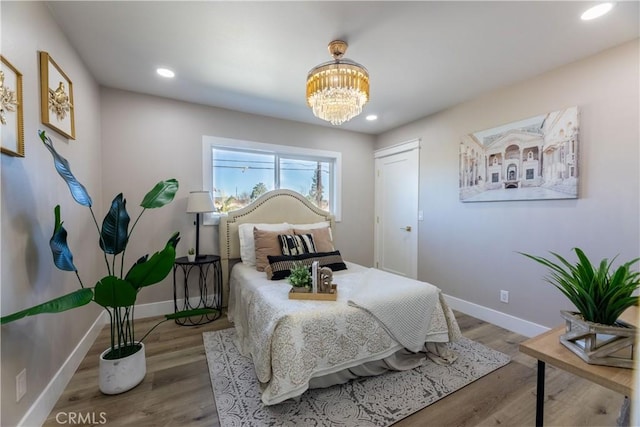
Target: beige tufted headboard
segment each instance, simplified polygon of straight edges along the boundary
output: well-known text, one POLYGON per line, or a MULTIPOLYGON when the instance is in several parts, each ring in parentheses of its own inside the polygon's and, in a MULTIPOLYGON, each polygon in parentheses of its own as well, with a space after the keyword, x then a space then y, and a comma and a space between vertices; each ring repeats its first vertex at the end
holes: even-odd
POLYGON ((227 306, 229 291, 229 279, 230 269, 240 258, 240 247, 238 226, 243 223, 280 223, 287 222, 293 224, 312 223, 324 221, 329 221, 332 231, 335 225, 333 216, 328 212, 322 210, 312 204, 303 195, 290 190, 276 190, 266 193, 244 208, 231 212, 225 217, 221 217, 219 228, 220 255, 222 267, 223 285, 223 305, 227 306))

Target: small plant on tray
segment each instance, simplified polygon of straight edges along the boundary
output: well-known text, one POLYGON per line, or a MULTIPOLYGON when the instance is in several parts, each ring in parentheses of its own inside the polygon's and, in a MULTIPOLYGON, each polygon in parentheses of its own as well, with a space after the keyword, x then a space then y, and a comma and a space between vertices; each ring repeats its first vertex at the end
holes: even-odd
POLYGON ((311 273, 309 267, 304 265, 300 263, 296 263, 290 270, 290 274, 288 278, 289 283, 295 288, 299 291, 303 288, 304 289, 309 290, 312 284, 312 278, 311 273))

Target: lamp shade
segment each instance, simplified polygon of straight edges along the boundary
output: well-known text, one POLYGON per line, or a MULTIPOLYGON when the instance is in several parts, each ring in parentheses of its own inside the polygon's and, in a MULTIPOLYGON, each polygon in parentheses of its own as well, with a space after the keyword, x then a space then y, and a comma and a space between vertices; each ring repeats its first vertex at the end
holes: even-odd
POLYGON ((195 213, 214 212, 215 208, 210 193, 207 191, 193 191, 189 193, 187 207, 187 213, 195 213))

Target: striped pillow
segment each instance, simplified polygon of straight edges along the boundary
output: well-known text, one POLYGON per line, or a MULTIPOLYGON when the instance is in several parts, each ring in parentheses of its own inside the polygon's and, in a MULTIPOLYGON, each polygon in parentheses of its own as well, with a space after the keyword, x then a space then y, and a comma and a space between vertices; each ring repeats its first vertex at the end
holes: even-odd
POLYGON ((316 251, 312 234, 304 234, 296 235, 282 234, 277 236, 280 243, 281 253, 288 256, 305 254, 310 253, 316 253, 316 251))
POLYGON ((320 267, 328 267, 334 272, 348 269, 341 256, 340 252, 336 250, 332 252, 306 254, 294 256, 277 256, 267 255, 269 263, 265 268, 267 279, 272 280, 281 280, 286 278, 290 275, 290 271, 293 266, 301 264, 307 266, 311 266, 314 261, 318 261, 320 267))

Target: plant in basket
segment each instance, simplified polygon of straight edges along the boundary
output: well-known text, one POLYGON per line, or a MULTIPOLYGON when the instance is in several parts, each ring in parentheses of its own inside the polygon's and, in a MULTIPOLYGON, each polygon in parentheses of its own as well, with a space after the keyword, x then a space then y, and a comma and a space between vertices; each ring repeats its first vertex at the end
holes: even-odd
POLYGON ((635 341, 635 327, 620 320, 621 314, 631 307, 638 305, 638 296, 633 294, 640 287, 640 272, 630 269, 640 258, 636 258, 621 264, 617 268, 613 268, 614 259, 603 259, 597 264, 592 262, 580 248, 574 248, 577 258, 576 262, 572 263, 559 254, 551 252, 555 260, 524 253, 521 254, 549 268, 549 275, 544 279, 561 291, 576 307, 577 312, 561 311, 561 315, 567 322, 567 333, 561 337, 561 342, 588 363, 625 367, 632 367, 635 341))

